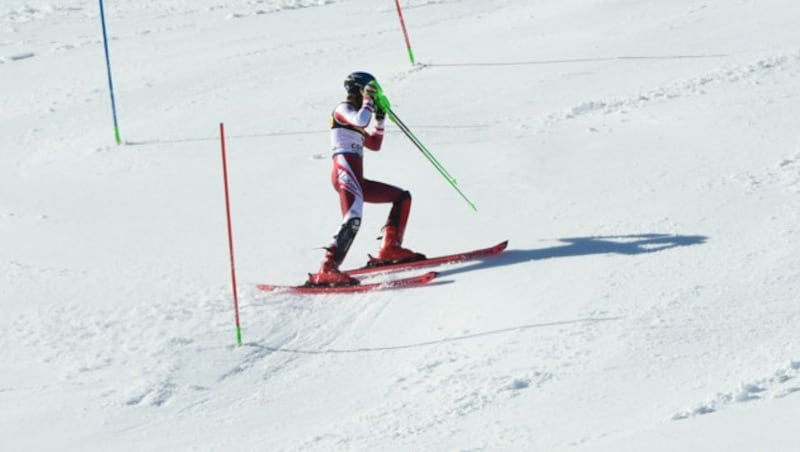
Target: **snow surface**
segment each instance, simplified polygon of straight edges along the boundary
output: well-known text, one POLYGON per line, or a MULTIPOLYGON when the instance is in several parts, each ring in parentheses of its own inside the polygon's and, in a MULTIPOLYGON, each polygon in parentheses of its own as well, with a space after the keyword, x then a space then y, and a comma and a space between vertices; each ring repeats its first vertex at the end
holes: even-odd
MULTIPOLYGON (((800 257, 800 3, 795 0, 411 0, 402 2, 418 66, 410 66, 392 0, 145 0, 105 3, 123 147, 115 145, 97 3, 77 0, 3 0, 0 10, 0 440, 2 451, 133 450, 788 451, 800 451, 800 257), (400 118, 414 130, 479 208, 475 214, 393 124, 380 153, 366 156, 366 176, 408 188, 415 198, 405 244, 431 256, 510 240, 509 251, 496 259, 442 268, 441 282, 430 287, 340 296, 301 296, 259 293, 255 283, 298 283, 319 265, 323 247, 339 225, 338 203, 329 181, 327 115, 343 96, 342 79, 356 69, 377 74, 400 118), (228 132, 229 174, 244 345, 236 347, 218 129, 223 120, 228 132)), ((387 205, 367 205, 362 229, 345 264, 358 266, 374 250, 387 205)))

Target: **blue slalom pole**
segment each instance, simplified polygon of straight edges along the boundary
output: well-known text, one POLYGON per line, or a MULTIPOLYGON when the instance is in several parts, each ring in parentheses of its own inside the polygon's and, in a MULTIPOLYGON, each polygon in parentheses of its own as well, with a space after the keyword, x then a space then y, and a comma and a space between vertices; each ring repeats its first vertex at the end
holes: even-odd
POLYGON ((103 37, 106 64, 107 68, 107 75, 109 87, 111 102, 114 127, 115 138, 118 145, 122 144, 118 125, 115 100, 110 61, 107 35, 106 28, 103 0, 99 0, 100 13, 103 37))

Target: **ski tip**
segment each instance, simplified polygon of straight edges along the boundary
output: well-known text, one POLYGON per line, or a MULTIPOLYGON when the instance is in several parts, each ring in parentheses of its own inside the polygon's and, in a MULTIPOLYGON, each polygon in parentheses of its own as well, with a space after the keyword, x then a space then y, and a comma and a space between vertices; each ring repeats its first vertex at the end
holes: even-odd
POLYGON ((390 281, 382 283, 376 283, 375 285, 385 288, 394 288, 414 286, 421 286, 431 282, 433 280, 439 275, 439 272, 434 271, 430 271, 413 277, 390 281))
POLYGON ((281 286, 279 286, 268 284, 258 284, 256 285, 257 289, 258 289, 262 291, 269 292, 277 291, 281 289, 281 286))

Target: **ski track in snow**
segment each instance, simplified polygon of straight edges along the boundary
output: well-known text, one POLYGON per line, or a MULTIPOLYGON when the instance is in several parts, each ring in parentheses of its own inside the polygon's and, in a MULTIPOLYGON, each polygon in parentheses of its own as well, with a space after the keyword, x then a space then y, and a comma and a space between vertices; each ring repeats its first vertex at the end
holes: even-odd
MULTIPOLYGON (((545 126, 550 126, 560 122, 590 115, 602 115, 625 114, 652 104, 690 96, 704 95, 716 85, 743 83, 747 81, 757 84, 759 79, 777 71, 792 71, 797 72, 800 68, 800 51, 794 51, 779 55, 760 58, 753 63, 742 65, 732 65, 726 68, 721 68, 702 76, 676 81, 661 87, 653 88, 625 98, 615 98, 586 101, 557 113, 551 113, 533 122, 545 126)), ((521 128, 530 128, 530 125, 522 125, 521 128)))
POLYGON ((218 326, 223 315, 220 310, 230 312, 229 304, 204 297, 188 297, 159 304, 125 309, 109 309, 90 311, 85 307, 68 303, 45 310, 23 315, 6 328, 0 342, 15 343, 30 356, 36 356, 40 363, 62 371, 52 377, 66 383, 66 387, 91 388, 90 392, 103 406, 138 405, 162 406, 178 395, 187 391, 194 392, 205 385, 192 382, 191 375, 186 374, 186 365, 197 353, 211 353, 220 346, 204 343, 190 327, 195 320, 218 326), (128 377, 109 385, 112 375, 121 371, 128 377))
POLYGON ((22 2, 11 0, 5 0, 4 7, 0 12, 0 23, 20 24, 48 19, 54 17, 73 17, 77 15, 85 15, 84 10, 84 6, 85 2, 72 0, 72 1, 53 2, 30 0, 22 2))
POLYGON ((442 428, 455 418, 466 417, 508 400, 522 395, 527 391, 536 391, 553 378, 553 374, 547 371, 533 369, 516 372, 510 375, 501 371, 485 373, 497 360, 487 356, 479 360, 458 351, 438 352, 430 360, 396 377, 392 383, 385 385, 383 397, 387 402, 360 415, 357 419, 337 424, 323 433, 298 445, 297 450, 303 450, 313 446, 322 450, 349 445, 381 444, 387 437, 397 444, 421 434, 442 428), (367 436, 361 428, 365 424, 373 427, 367 436), (482 381, 478 386, 475 381, 482 381))
MULTIPOLYGON (((389 438, 393 444, 411 446, 415 437, 435 431, 452 434, 448 427, 454 419, 467 418, 491 409, 501 409, 514 399, 520 397, 533 397, 558 378, 560 372, 574 372, 591 353, 590 345, 609 318, 601 316, 580 321, 536 325, 511 331, 497 331, 500 344, 492 345, 490 341, 476 349, 460 347, 457 341, 443 341, 424 344, 429 349, 409 366, 395 374, 382 385, 381 404, 360 414, 357 418, 339 422, 297 446, 295 450, 329 450, 355 446, 375 450, 389 438), (531 342, 542 343, 531 358, 531 362, 561 362, 558 366, 550 368, 532 365, 523 369, 505 362, 520 348, 526 348, 531 342), (367 435, 364 431, 363 425, 371 426, 367 435)), ((460 340, 472 340, 485 334, 464 335, 460 340)))
POLYGON ((690 409, 676 413, 672 416, 671 420, 680 420, 716 412, 736 404, 773 399, 782 398, 800 391, 800 381, 796 381, 800 374, 800 361, 792 360, 767 377, 741 383, 735 390, 719 393, 707 401, 698 404, 690 409))
POLYGON ((34 57, 36 54, 33 52, 24 52, 5 56, 0 56, 0 63, 10 62, 22 60, 34 57))
MULTIPOLYGON (((185 16, 199 12, 214 12, 221 11, 229 13, 231 17, 243 17, 268 13, 276 13, 287 10, 323 6, 335 3, 339 0, 237 0, 221 2, 207 6, 200 10, 194 9, 187 9, 187 3, 183 1, 159 1, 158 7, 162 15, 172 15, 185 16)), ((93 3, 90 7, 86 7, 86 2, 77 0, 46 1, 40 0, 6 0, 4 8, 0 12, 0 23, 5 22, 16 24, 21 24, 49 19, 56 17, 90 17, 94 18, 99 17, 99 10, 97 4, 93 3)), ((107 2, 105 6, 107 15, 126 14, 134 13, 141 10, 150 11, 153 7, 149 4, 155 1, 143 1, 127 3, 107 2)))
MULTIPOLYGON (((62 371, 53 377, 71 387, 89 388, 90 396, 97 399, 101 406, 141 406, 160 407, 173 402, 186 403, 197 393, 212 391, 238 378, 256 379, 263 383, 289 372, 296 365, 310 366, 334 344, 348 328, 359 325, 365 313, 371 318, 381 312, 369 314, 381 305, 369 303, 369 309, 351 310, 351 315, 336 315, 337 322, 331 322, 329 311, 342 308, 337 303, 311 304, 303 297, 269 297, 270 302, 241 307, 246 314, 252 308, 247 321, 255 328, 247 332, 254 340, 233 349, 219 346, 220 337, 232 336, 230 300, 199 292, 126 309, 105 309, 92 311, 70 301, 49 309, 23 315, 5 328, 0 336, 0 343, 7 347, 16 341, 27 356, 36 356, 40 363, 62 371), (202 372, 193 367, 194 356, 202 354, 211 356, 202 372), (309 329, 301 335, 289 326, 306 323, 309 329), (194 330, 196 324, 208 325, 216 334, 194 330), (113 375, 122 372, 128 377, 109 385, 113 375), (269 332, 269 339, 258 338, 261 330, 269 332)), ((75 278, 74 272, 64 269, 41 269, 12 262, 2 265, 4 278, 21 285, 23 279, 30 279, 32 284, 42 279, 52 280, 75 278)))
MULTIPOLYGON (((284 11, 325 6, 337 3, 339 0, 239 0, 230 2, 223 2, 198 9, 187 8, 187 3, 180 1, 159 5, 162 12, 156 19, 156 24, 163 23, 161 26, 131 31, 117 31, 115 27, 108 30, 110 40, 133 38, 192 27, 193 18, 188 24, 181 19, 197 14, 208 14, 221 15, 228 20, 232 20, 267 14, 276 14, 284 11)), ((95 22, 99 20, 99 9, 96 3, 88 8, 84 1, 68 0, 53 2, 30 0, 23 2, 9 0, 0 11, 0 24, 6 24, 9 35, 13 36, 41 23, 52 22, 89 20, 95 22)), ((9 63, 31 58, 42 55, 45 47, 48 53, 65 51, 98 45, 101 41, 97 36, 72 42, 56 42, 50 41, 38 43, 40 50, 24 50, 4 55, 0 52, 0 64, 9 63)), ((113 25, 117 22, 138 14, 150 12, 152 7, 145 2, 117 3, 108 1, 105 5, 107 17, 115 18, 113 25)), ((37 34, 33 33, 31 38, 15 42, 7 42, 0 44, 0 48, 12 44, 18 47, 28 47, 37 42, 37 34)))
POLYGON ((789 190, 794 194, 800 194, 800 151, 780 159, 774 166, 766 168, 759 172, 751 171, 744 172, 731 176, 731 179, 740 182, 745 188, 748 193, 754 193, 761 189, 771 186, 776 186, 789 190))

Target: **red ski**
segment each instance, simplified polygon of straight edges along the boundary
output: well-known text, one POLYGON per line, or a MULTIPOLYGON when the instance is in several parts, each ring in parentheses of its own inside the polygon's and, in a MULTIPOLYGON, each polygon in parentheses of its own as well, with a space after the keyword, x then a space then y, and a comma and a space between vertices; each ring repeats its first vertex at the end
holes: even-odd
POLYGON ((303 285, 295 286, 280 285, 260 284, 256 286, 259 290, 270 292, 284 292, 304 294, 346 293, 354 293, 404 287, 424 285, 434 280, 439 274, 432 271, 420 275, 377 283, 373 283, 345 286, 336 286, 332 287, 318 286, 307 286, 303 285))
POLYGON ((446 264, 462 262, 500 254, 506 249, 508 242, 507 240, 491 247, 464 252, 430 258, 421 260, 387 265, 356 268, 357 269, 344 270, 343 272, 354 276, 375 273, 385 273, 422 268, 446 264))

